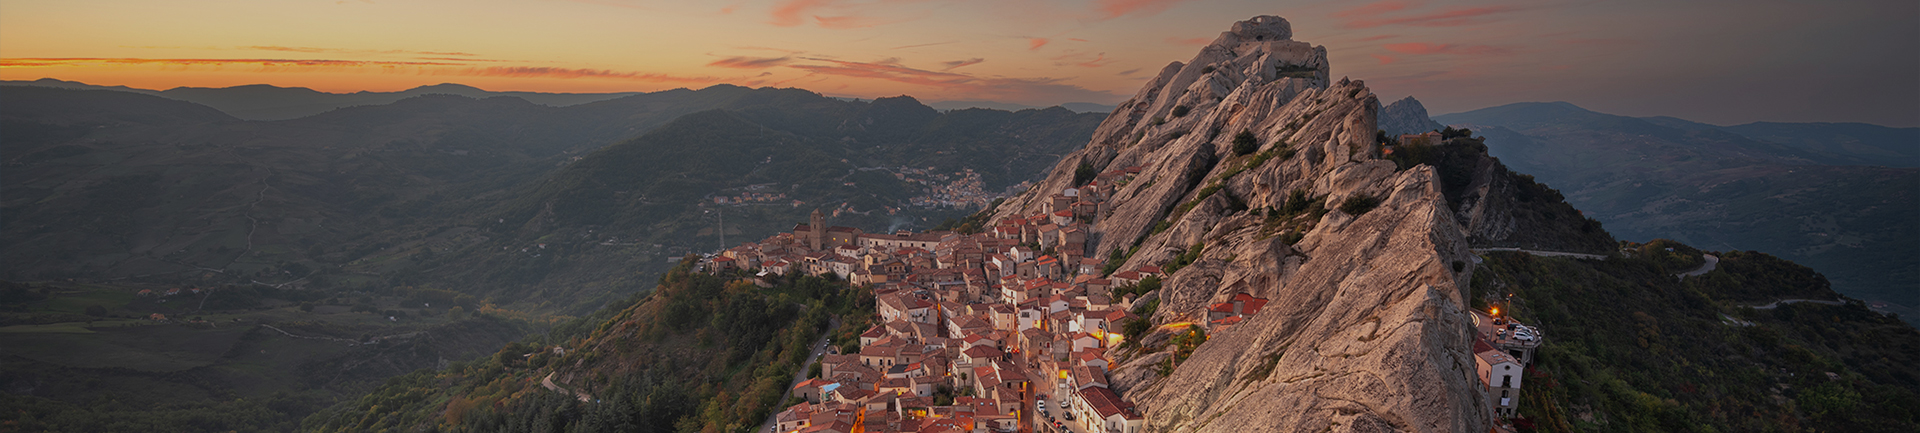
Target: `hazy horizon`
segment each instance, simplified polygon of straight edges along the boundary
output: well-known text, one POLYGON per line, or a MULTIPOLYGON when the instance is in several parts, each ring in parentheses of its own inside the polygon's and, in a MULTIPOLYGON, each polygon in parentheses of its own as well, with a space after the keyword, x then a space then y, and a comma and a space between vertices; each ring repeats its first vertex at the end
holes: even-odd
POLYGON ((193 0, 160 6, 132 6, 98 0, 60 1, 22 0, 0 7, 0 79, 27 80, 49 77, 98 85, 144 88, 215 87, 262 84, 339 93, 401 90, 448 81, 489 90, 564 93, 644 92, 725 84, 802 88, 833 96, 869 98, 906 94, 927 101, 980 100, 1035 106, 1080 102, 1114 105, 1171 61, 1185 61, 1235 21, 1258 15, 1278 15, 1292 22, 1296 40, 1327 46, 1334 76, 1363 80, 1386 101, 1414 95, 1437 114, 1531 101, 1565 101, 1597 111, 1630 116, 1671 116, 1718 125, 1756 122, 1858 122, 1900 127, 1920 126, 1920 33, 1920 4, 1905 0, 1816 4, 1788 1, 1621 2, 1553 1, 1540 2, 1387 0, 1374 2, 1131 0, 1035 2, 788 0, 725 3, 582 0, 520 4, 341 2, 235 5, 193 0))

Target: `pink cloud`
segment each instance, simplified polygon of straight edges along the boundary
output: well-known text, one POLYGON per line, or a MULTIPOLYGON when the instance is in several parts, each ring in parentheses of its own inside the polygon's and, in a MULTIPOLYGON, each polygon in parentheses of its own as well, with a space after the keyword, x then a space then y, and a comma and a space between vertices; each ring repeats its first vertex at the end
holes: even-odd
POLYGON ((957 68, 968 66, 984 62, 984 58, 974 58, 970 59, 942 62, 945 67, 941 71, 950 71, 957 68))
POLYGON ((1378 54, 1373 54, 1372 57, 1376 58, 1379 62, 1379 64, 1384 65, 1393 63, 1398 60, 1397 58, 1390 56, 1378 54))
POLYGON ((1029 38, 1029 43, 1030 45, 1029 50, 1036 50, 1048 44, 1051 41, 1047 38, 1029 38))
POLYGON ((1184 38, 1170 37, 1165 40, 1169 43, 1179 45, 1203 45, 1208 44, 1212 40, 1204 38, 1184 38))
POLYGON ((774 6, 771 13, 772 19, 769 23, 776 26, 789 27, 805 24, 805 18, 811 15, 808 11, 832 5, 832 0, 785 0, 774 6))
POLYGON ((1102 21, 1128 15, 1152 16, 1165 11, 1176 4, 1189 0, 1096 0, 1094 6, 1102 21))
POLYGON ((1385 49, 1398 53, 1419 55, 1442 54, 1476 56, 1505 55, 1514 53, 1512 48, 1482 45, 1437 44, 1423 43, 1398 43, 1382 45, 1385 49))
POLYGON ((1357 17, 1342 24, 1348 28, 1368 28, 1392 25, 1401 25, 1427 27, 1450 27, 1477 24, 1490 21, 1487 17, 1527 9, 1519 6, 1488 6, 1481 7, 1453 9, 1406 17, 1396 18, 1357 17))
POLYGON ((1364 38, 1357 40, 1360 42, 1369 42, 1387 39, 1398 37, 1400 35, 1378 35, 1364 38))
POLYGON ((737 56, 720 59, 709 63, 706 66, 743 69, 762 69, 785 64, 791 61, 791 57, 763 58, 737 56))
POLYGON ((1095 59, 1075 64, 1078 66, 1091 68, 1095 67, 1102 67, 1115 61, 1113 60, 1108 60, 1104 58, 1104 53, 1099 53, 1095 59))

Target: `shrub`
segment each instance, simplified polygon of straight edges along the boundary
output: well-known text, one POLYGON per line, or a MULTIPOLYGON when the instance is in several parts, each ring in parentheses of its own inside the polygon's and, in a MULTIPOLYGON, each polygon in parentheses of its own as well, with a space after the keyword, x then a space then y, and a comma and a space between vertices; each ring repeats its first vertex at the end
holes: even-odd
POLYGON ((1078 165, 1075 170, 1073 185, 1076 186, 1084 185, 1095 178, 1098 174, 1097 170, 1086 161, 1082 161, 1078 165))
POLYGON ((1339 209, 1344 212, 1357 217, 1364 214, 1381 204, 1379 199, 1366 194, 1356 194, 1349 197, 1340 204, 1339 209))
POLYGON ((1307 195, 1307 191, 1300 189, 1296 189, 1289 192, 1288 198, 1282 207, 1282 215, 1297 215, 1303 213, 1307 210, 1310 200, 1307 195))
POLYGON ((1259 146, 1258 140, 1250 131, 1244 130, 1236 134, 1232 142, 1232 150, 1235 155, 1246 155, 1258 150, 1259 146))

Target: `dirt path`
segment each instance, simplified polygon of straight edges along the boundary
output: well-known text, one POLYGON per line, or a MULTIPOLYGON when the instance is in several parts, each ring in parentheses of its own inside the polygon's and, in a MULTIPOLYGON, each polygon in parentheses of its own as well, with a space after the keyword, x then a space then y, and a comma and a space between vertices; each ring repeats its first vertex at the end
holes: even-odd
POLYGON ((557 392, 565 393, 574 395, 580 402, 592 402, 592 397, 584 392, 571 391, 552 382, 552 377, 557 373, 549 373, 542 381, 542 386, 549 390, 557 392))

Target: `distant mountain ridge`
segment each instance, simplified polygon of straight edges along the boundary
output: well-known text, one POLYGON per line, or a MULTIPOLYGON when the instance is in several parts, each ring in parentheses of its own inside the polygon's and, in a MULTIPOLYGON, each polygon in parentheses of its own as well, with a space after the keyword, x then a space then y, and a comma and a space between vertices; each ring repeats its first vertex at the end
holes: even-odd
MULTIPOLYGON (((502 92, 489 91, 461 84, 447 83, 417 87, 397 92, 378 92, 328 93, 301 87, 281 87, 263 84, 234 86, 220 88, 180 87, 164 90, 143 89, 124 86, 104 86, 47 78, 35 80, 0 80, 0 86, 32 86, 82 90, 110 90, 145 94, 192 102, 212 107, 242 120, 285 120, 309 116, 344 107, 387 104, 411 97, 433 94, 457 95, 477 99, 496 97, 517 97, 535 104, 559 107, 582 104, 653 92, 561 93, 509 91, 502 92)), ((982 108, 1012 111, 1048 108, 1042 106, 981 100, 950 100, 930 102, 925 104, 940 111, 974 108, 982 108)), ((1082 102, 1070 102, 1056 105, 1077 113, 1103 113, 1112 111, 1113 105, 1082 102)))
POLYGON ((1920 128, 1890 128, 1864 124, 1760 123, 1723 127, 1671 118, 1637 118, 1593 112, 1565 102, 1512 104, 1434 117, 1440 123, 1469 128, 1486 137, 1490 152, 1511 166, 1563 191, 1569 202, 1586 211, 1623 239, 1643 241, 1668 237, 1709 250, 1763 250, 1811 267, 1825 274, 1840 293, 1872 302, 1888 302, 1883 311, 1899 312, 1914 322, 1920 297, 1920 248, 1910 241, 1920 236, 1916 186, 1920 186, 1920 173, 1908 156, 1920 151, 1915 145, 1920 128))
POLYGON ((679 89, 561 107, 543 106, 513 97, 474 98, 445 94, 420 95, 381 105, 348 107, 296 119, 265 122, 240 120, 207 106, 135 92, 0 85, 1 183, 7 186, 0 212, 0 278, 19 280, 167 275, 196 270, 221 283, 251 282, 329 287, 382 287, 459 280, 462 291, 498 293, 503 305, 545 290, 538 300, 550 309, 592 308, 597 301, 574 297, 595 284, 595 295, 631 293, 651 285, 630 275, 666 269, 663 259, 716 248, 718 218, 703 220, 705 209, 725 213, 726 232, 756 235, 787 228, 815 206, 844 209, 846 222, 872 230, 931 226, 967 211, 911 205, 911 199, 961 180, 934 178, 970 170, 980 192, 998 192, 1030 178, 1089 134, 1101 116, 1055 108, 1014 112, 983 109, 938 111, 906 96, 859 102, 836 100, 809 91, 720 85, 698 90, 679 89), (698 208, 726 198, 751 197, 753 204, 718 209, 698 208), (747 135, 710 134, 705 128, 747 135))
POLYGON ((418 87, 396 92, 326 93, 302 87, 282 87, 260 84, 220 88, 180 87, 160 91, 119 86, 99 86, 76 82, 44 78, 31 81, 0 81, 0 86, 32 86, 87 90, 115 90, 153 95, 205 105, 244 120, 284 120, 310 116, 345 107, 387 104, 422 95, 441 94, 463 96, 476 99, 495 97, 517 97, 535 104, 560 107, 601 101, 639 94, 644 92, 588 93, 500 92, 488 91, 465 85, 448 83, 418 87))

